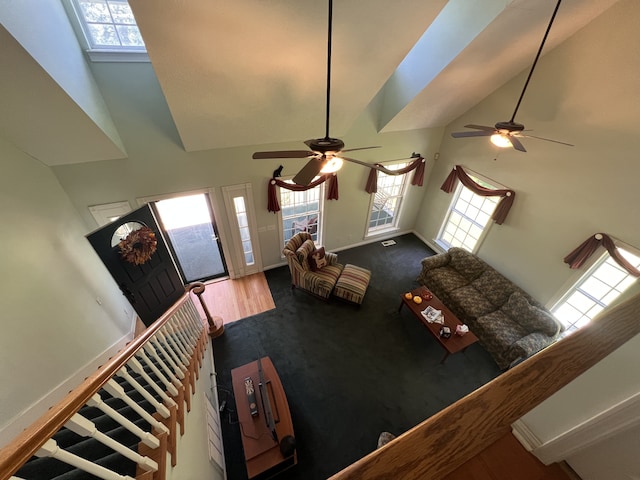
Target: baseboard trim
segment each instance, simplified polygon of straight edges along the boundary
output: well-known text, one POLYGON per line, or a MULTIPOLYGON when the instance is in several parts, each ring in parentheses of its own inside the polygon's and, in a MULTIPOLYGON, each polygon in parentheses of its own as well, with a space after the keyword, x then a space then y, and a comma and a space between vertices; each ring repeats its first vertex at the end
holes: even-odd
POLYGON ((630 428, 640 425, 640 391, 626 399, 568 430, 568 431, 548 441, 544 442, 534 434, 521 418, 511 426, 513 433, 523 446, 546 465, 564 460, 586 448, 594 446, 602 440, 613 436, 630 428))
POLYGON ((427 239, 420 234, 415 230, 411 232, 436 253, 443 253, 446 251, 436 243, 432 240, 427 239))
POLYGON ((8 444, 27 427, 49 410, 53 406, 62 400, 66 395, 111 358, 119 351, 123 349, 133 338, 133 334, 135 327, 135 321, 129 332, 111 345, 93 360, 89 363, 74 373, 65 380, 34 403, 21 412, 0 429, 0 449, 8 444))
MULTIPOLYGON (((404 231, 399 231, 383 235, 373 238, 371 237, 359 242, 345 246, 329 250, 332 252, 337 252, 382 241, 407 234, 413 233, 415 235, 424 243, 431 248, 434 249, 434 247, 415 231, 411 230, 404 231)), ((266 266, 264 266, 262 271, 278 268, 287 265, 286 261, 283 260, 283 262, 266 266)))

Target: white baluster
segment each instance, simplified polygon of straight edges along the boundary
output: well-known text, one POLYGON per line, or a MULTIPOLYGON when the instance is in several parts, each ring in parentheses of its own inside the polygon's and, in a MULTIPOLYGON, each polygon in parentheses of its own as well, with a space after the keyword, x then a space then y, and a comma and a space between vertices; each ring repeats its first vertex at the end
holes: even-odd
POLYGON ((180 379, 184 379, 184 372, 186 368, 180 361, 173 351, 170 346, 167 345, 166 348, 155 336, 150 340, 150 344, 153 344, 157 350, 161 352, 168 363, 170 363, 176 376, 180 379))
MULTIPOLYGON (((148 357, 145 351, 141 349, 136 353, 136 357, 137 357, 143 360, 156 376, 160 382, 164 385, 166 390, 173 396, 177 396, 178 392, 177 388, 173 385, 148 357)), ((143 368, 141 364, 139 365, 143 368)))
MULTIPOLYGON (((168 366, 164 359, 160 356, 156 350, 150 342, 147 342, 143 348, 161 367, 163 372, 168 376, 170 380, 175 386, 180 387, 181 383, 174 373, 174 370, 168 366)), ((178 372, 183 373, 179 371, 179 369, 178 372)))
POLYGON ((189 356, 187 352, 183 349, 181 344, 174 339, 172 334, 165 323, 165 325, 161 331, 158 331, 159 336, 169 345, 170 345, 174 351, 179 357, 181 362, 185 367, 189 365, 189 356))
POLYGON ((197 329, 195 324, 192 318, 192 313, 189 308, 189 305, 185 304, 184 310, 181 310, 179 318, 182 324, 184 329, 188 334, 190 338, 193 343, 197 342, 201 332, 197 329))
POLYGON ((140 467, 146 471, 158 471, 158 463, 148 457, 141 455, 98 430, 94 423, 76 412, 65 424, 65 427, 77 434, 83 437, 89 437, 94 439, 132 461, 137 463, 140 467))
POLYGON ((177 405, 150 377, 136 358, 132 357, 127 363, 130 368, 144 379, 149 385, 162 399, 165 404, 171 407, 177 405))
POLYGON ((181 348, 181 349, 188 358, 193 354, 193 349, 184 338, 182 334, 178 332, 174 326, 173 326, 170 321, 165 324, 165 328, 171 333, 172 337, 181 348))
POLYGON ((57 444, 53 439, 50 439, 34 454, 39 457, 50 457, 87 472, 104 480, 136 480, 129 476, 119 474, 85 459, 59 448, 57 444))
MULTIPOLYGON (((139 405, 130 397, 125 393, 123 388, 115 380, 111 379, 102 388, 115 398, 122 400, 144 419, 158 430, 165 433, 169 433, 169 429, 162 423, 156 419, 139 405)), ((161 404, 134 379, 130 376, 124 367, 117 374, 128 381, 156 410, 163 418, 170 418, 170 412, 165 406, 161 404)))
POLYGON ((114 409, 105 403, 103 401, 100 395, 96 393, 92 397, 87 403, 88 406, 97 408, 138 437, 144 444, 154 449, 160 447, 160 440, 149 432, 146 432, 132 422, 114 409))

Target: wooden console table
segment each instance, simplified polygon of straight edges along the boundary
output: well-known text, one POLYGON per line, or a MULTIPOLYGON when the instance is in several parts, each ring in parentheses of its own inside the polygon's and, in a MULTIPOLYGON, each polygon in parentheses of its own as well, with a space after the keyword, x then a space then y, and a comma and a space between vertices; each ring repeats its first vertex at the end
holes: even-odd
POLYGON ((231 370, 233 390, 243 446, 248 477, 253 478, 260 475, 260 478, 268 478, 298 463, 296 451, 286 457, 281 453, 280 441, 287 436, 294 436, 293 426, 288 404, 282 384, 273 363, 269 357, 260 358, 265 385, 260 385, 259 362, 255 361, 231 370), (252 416, 245 388, 245 380, 248 376, 252 380, 256 397, 257 415, 252 416), (277 440, 267 425, 267 415, 265 411, 266 400, 271 407, 277 440), (262 397, 268 395, 268 399, 262 397))

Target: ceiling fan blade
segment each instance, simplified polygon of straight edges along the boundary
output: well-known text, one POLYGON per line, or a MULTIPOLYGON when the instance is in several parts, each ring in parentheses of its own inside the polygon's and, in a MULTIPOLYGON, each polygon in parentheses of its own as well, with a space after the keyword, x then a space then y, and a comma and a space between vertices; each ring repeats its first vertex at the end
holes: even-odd
POLYGON ((299 185, 309 185, 313 180, 320 172, 326 162, 326 160, 321 157, 314 157, 293 177, 293 182, 299 185))
POLYGON ((516 136, 510 135, 506 135, 506 137, 511 143, 514 148, 515 149, 522 152, 526 152, 526 150, 523 145, 518 139, 516 136))
POLYGON ((314 152, 306 150, 291 150, 289 151, 271 151, 255 152, 252 156, 253 159, 262 159, 285 158, 305 158, 314 155, 314 152))
POLYGON ((575 145, 568 143, 550 139, 536 136, 530 135, 526 134, 528 135, 518 135, 522 137, 533 138, 546 141, 562 144, 568 146, 575 146, 575 145))
POLYGON ((455 138, 473 137, 484 136, 489 136, 495 134, 493 133, 497 133, 495 129, 490 130, 492 131, 479 131, 459 132, 455 132, 451 133, 451 136, 455 138))
POLYGON ((359 160, 351 158, 340 156, 343 160, 365 166, 372 169, 379 170, 383 170, 383 168, 377 165, 359 160))
POLYGON ((372 149, 377 148, 381 148, 381 146, 370 146, 368 147, 363 147, 347 149, 341 150, 341 152, 348 152, 360 150, 372 149))
POLYGON ((472 128, 474 129, 488 131, 493 132, 497 129, 495 127, 479 125, 471 124, 470 124, 463 126, 466 128, 472 128))

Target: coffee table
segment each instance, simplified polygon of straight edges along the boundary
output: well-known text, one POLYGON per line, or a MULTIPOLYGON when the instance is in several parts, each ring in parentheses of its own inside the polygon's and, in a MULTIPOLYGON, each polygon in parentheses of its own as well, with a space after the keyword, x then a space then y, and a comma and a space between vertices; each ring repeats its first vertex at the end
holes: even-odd
MULTIPOLYGON (((463 324, 435 295, 429 300, 423 299, 422 303, 417 304, 411 299, 406 299, 402 293, 402 299, 398 311, 400 312, 403 306, 407 306, 414 316, 418 318, 431 334, 445 350, 445 354, 440 363, 443 364, 449 355, 455 353, 466 350, 468 346, 478 341, 478 339, 470 330, 462 336, 455 334, 456 327, 463 324), (436 309, 442 311, 444 318, 444 324, 434 323, 430 323, 425 319, 421 313, 427 306, 431 306, 436 309), (448 338, 444 338, 440 336, 440 329, 445 325, 449 327, 452 335, 448 338)), ((422 286, 411 291, 412 296, 420 296, 429 291, 426 287, 422 286)))

